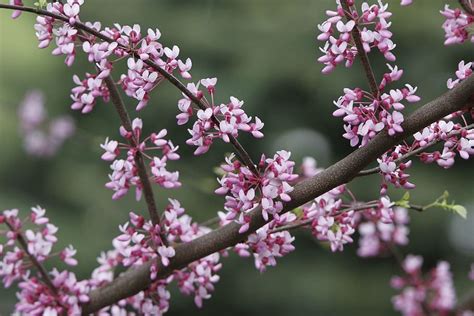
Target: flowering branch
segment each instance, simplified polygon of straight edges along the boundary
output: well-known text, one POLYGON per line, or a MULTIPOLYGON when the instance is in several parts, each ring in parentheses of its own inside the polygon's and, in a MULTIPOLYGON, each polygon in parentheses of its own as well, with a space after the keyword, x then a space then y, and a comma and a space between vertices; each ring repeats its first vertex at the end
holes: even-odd
MULTIPOLYGON (((366 166, 395 145, 427 126, 454 112, 464 108, 474 93, 474 76, 470 76, 451 90, 421 107, 406 119, 403 124, 403 131, 390 137, 385 129, 376 136, 364 147, 356 150, 341 160, 314 176, 299 183, 294 186, 294 191, 290 193, 291 201, 284 203, 283 213, 298 207, 340 185, 351 181, 366 166)), ((198 259, 232 246, 244 240, 251 233, 266 224, 261 213, 261 209, 258 208, 249 213, 250 218, 249 229, 244 233, 239 233, 240 225, 233 222, 187 243, 180 244, 175 247, 175 256, 168 266, 158 263, 157 278, 164 278, 173 271, 181 268, 198 259)), ((148 262, 142 266, 129 270, 114 280, 111 284, 91 292, 89 303, 83 305, 83 314, 87 315, 147 288, 152 282, 149 273, 152 262, 148 262)))
MULTIPOLYGON (((442 139, 436 139, 431 142, 414 150, 409 152, 406 154, 399 157, 399 158, 393 161, 396 163, 400 163, 407 160, 409 158, 416 155, 433 146, 443 141, 442 139)), ((380 167, 375 167, 373 168, 364 170, 358 173, 358 176, 365 176, 375 174, 381 171, 380 167)), ((460 134, 464 131, 470 130, 470 129, 474 128, 474 124, 471 124, 466 126, 459 130, 454 131, 448 134, 448 137, 455 136, 460 134)))
MULTIPOLYGON (((206 105, 172 74, 168 72, 157 64, 150 60, 145 60, 144 63, 155 70, 183 93, 194 103, 202 110, 208 109, 206 105)), ((233 146, 239 159, 247 166, 254 175, 259 175, 258 171, 250 156, 237 139, 232 135, 228 135, 230 142, 233 146)), ((0 9, 5 9, 28 12, 44 16, 48 16, 69 23, 69 21, 67 17, 49 12, 45 10, 34 8, 14 5, 0 4, 0 9)), ((74 27, 110 43, 115 42, 113 39, 76 20, 74 27)), ((219 126, 219 119, 213 114, 211 120, 219 126)), ((117 46, 128 51, 130 49, 120 44, 117 46)), ((133 56, 139 58, 138 54, 133 51, 129 51, 133 56)))
MULTIPOLYGON (((151 185, 147 171, 141 152, 137 151, 134 158, 142 186, 143 191, 149 214, 153 224, 156 225, 160 223, 160 218, 157 209, 151 185)), ((110 93, 110 100, 114 105, 122 123, 122 125, 128 132, 133 130, 131 121, 127 110, 118 90, 114 81, 111 76, 105 77, 105 82, 110 93)), ((134 138, 130 138, 130 142, 133 147, 136 146, 134 138)))
POLYGON ((53 284, 48 274, 42 264, 38 261, 34 255, 32 255, 28 249, 28 245, 22 232, 17 230, 11 225, 6 218, 5 223, 10 230, 16 234, 16 239, 21 247, 28 256, 28 257, 32 263, 36 268, 40 274, 43 280, 48 287, 54 294, 58 295, 57 288, 53 284))
POLYGON ((352 21, 356 22, 356 23, 351 32, 353 40, 356 46, 362 64, 372 93, 374 98, 378 99, 380 93, 370 61, 362 43, 361 34, 357 24, 357 22, 354 18, 351 13, 350 6, 348 0, 341 0, 341 4, 343 8, 346 17, 348 21, 352 21))

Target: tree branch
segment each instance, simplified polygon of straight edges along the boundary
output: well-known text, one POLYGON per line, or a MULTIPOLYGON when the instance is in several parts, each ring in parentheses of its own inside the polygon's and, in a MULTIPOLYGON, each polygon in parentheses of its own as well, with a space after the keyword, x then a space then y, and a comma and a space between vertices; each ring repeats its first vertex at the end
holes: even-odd
MULTIPOLYGON (((386 130, 382 131, 365 146, 356 150, 344 158, 313 177, 298 183, 291 194, 291 201, 284 204, 283 212, 287 212, 306 203, 332 189, 353 179, 366 166, 398 143, 434 122, 438 121, 445 116, 464 108, 467 101, 474 93, 474 76, 470 76, 453 89, 423 106, 407 117, 402 125, 404 131, 393 136, 389 136, 386 130)), ((251 219, 249 231, 244 234, 239 234, 240 225, 236 223, 231 223, 196 239, 188 243, 177 245, 175 249, 176 253, 169 266, 165 267, 158 261, 158 278, 162 278, 194 261, 218 251, 225 249, 243 241, 249 235, 265 224, 260 208, 250 213, 251 219)), ((83 306, 83 314, 92 313, 119 300, 135 294, 147 288, 152 282, 149 277, 151 262, 139 267, 131 269, 120 276, 110 284, 102 288, 92 291, 90 295, 90 302, 83 306)))
POLYGON ((345 15, 348 21, 353 20, 356 24, 351 32, 353 40, 355 44, 369 84, 371 92, 375 99, 378 99, 380 91, 379 90, 372 67, 367 54, 363 46, 361 35, 357 22, 353 17, 351 13, 350 7, 347 0, 341 0, 341 4, 345 15))
MULTIPOLYGON (((152 61, 150 60, 145 60, 144 63, 155 70, 183 93, 195 104, 201 109, 205 110, 208 107, 188 89, 186 87, 183 83, 172 74, 168 72, 152 61)), ((231 143, 235 149, 238 159, 247 166, 252 173, 257 176, 260 175, 253 161, 248 153, 234 136, 228 134, 231 143)), ((69 24, 68 18, 45 10, 34 8, 14 5, 0 4, 0 9, 16 10, 52 17, 69 24)), ((80 22, 76 22, 73 27, 86 32, 109 43, 115 42, 115 40, 91 28, 80 22)), ((119 47, 128 51, 133 57, 140 59, 137 53, 132 51, 128 47, 118 44, 119 47)), ((212 117, 213 122, 219 126, 219 120, 214 114, 212 117)))

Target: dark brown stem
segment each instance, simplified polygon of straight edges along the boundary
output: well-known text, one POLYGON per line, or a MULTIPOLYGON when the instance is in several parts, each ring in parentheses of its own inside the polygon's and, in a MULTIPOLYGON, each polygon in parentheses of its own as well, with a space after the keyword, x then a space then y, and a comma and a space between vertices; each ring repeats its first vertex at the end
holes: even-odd
MULTIPOLYGON (((423 106, 407 117, 403 125, 404 132, 389 137, 387 131, 382 131, 364 147, 356 150, 344 158, 318 174, 295 185, 294 190, 291 194, 291 201, 284 204, 283 212, 287 212, 299 206, 304 204, 338 186, 350 182, 366 166, 388 150, 410 136, 446 116, 463 108, 468 100, 474 94, 474 76, 470 76, 453 89, 423 106)), ((231 223, 198 238, 188 243, 180 244, 175 247, 176 254, 169 266, 165 267, 160 262, 156 262, 158 266, 158 278, 162 278, 194 261, 218 251, 225 249, 245 240, 247 236, 266 224, 259 208, 249 214, 251 218, 249 230, 243 234, 239 233, 240 225, 236 223, 231 223)), ((90 302, 83 306, 83 314, 87 315, 116 302, 121 299, 131 296, 148 287, 152 281, 149 277, 151 262, 127 271, 105 287, 92 291, 90 295, 90 302)))
POLYGON ((459 0, 459 3, 465 12, 470 15, 474 15, 474 10, 472 6, 472 2, 469 0, 459 0))
MULTIPOLYGON (((314 219, 307 219, 296 223, 295 223, 284 226, 279 227, 274 229, 270 231, 270 233, 274 233, 283 231, 290 230, 306 226, 312 223, 314 219)), ((377 205, 379 204, 371 203, 365 203, 367 204, 357 205, 340 210, 339 212, 331 216, 338 216, 346 212, 353 211, 360 211, 379 206, 377 205)))
MULTIPOLYGON (((138 150, 134 158, 138 171, 138 173, 142 187, 143 194, 146 202, 150 218, 154 225, 158 225, 160 222, 160 218, 157 209, 152 188, 142 154, 138 150)), ((123 127, 128 131, 132 131, 132 124, 128 112, 117 88, 116 84, 111 76, 105 77, 105 82, 110 93, 110 98, 120 118, 123 127)), ((136 146, 135 139, 131 137, 130 142, 132 146, 136 146)))
MULTIPOLYGON (((417 154, 442 141, 444 141, 442 139, 438 139, 433 141, 422 147, 420 147, 412 151, 411 151, 397 159, 394 162, 398 164, 405 161, 409 158, 417 154)), ((380 167, 375 167, 373 168, 364 170, 358 173, 358 176, 365 176, 378 173, 380 172, 380 167)), ((463 132, 462 131, 474 128, 474 124, 470 124, 460 129, 450 133, 448 137, 458 135, 463 132)))
POLYGON ((347 0, 341 0, 341 4, 344 11, 346 17, 348 21, 353 20, 356 24, 351 32, 353 40, 355 44, 362 64, 370 87, 370 89, 374 98, 378 99, 380 93, 370 61, 362 43, 361 34, 356 21, 352 16, 350 7, 347 0))

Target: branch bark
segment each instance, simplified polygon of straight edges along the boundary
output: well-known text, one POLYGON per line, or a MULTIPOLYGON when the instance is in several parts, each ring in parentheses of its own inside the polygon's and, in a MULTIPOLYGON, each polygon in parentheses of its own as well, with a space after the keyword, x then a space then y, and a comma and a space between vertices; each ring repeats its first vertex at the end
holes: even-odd
MULTIPOLYGON (((385 130, 381 132, 364 147, 358 149, 314 177, 298 183, 291 194, 291 201, 284 204, 283 212, 287 212, 311 200, 340 185, 350 181, 366 166, 392 147, 425 127, 449 114, 464 108, 469 99, 474 93, 474 76, 470 76, 453 89, 423 106, 407 117, 403 125, 404 132, 390 137, 385 130)), ((258 209, 250 213, 251 219, 249 232, 239 235, 240 224, 232 223, 211 232, 190 242, 176 246, 176 255, 171 261, 170 265, 165 267, 158 262, 158 278, 162 278, 196 260, 221 250, 225 249, 243 241, 249 235, 265 224, 261 214, 261 210, 258 209)), ((135 294, 147 288, 153 280, 149 278, 151 262, 125 272, 110 284, 102 288, 92 291, 90 295, 90 302, 83 306, 83 314, 93 313, 124 298, 135 294)))

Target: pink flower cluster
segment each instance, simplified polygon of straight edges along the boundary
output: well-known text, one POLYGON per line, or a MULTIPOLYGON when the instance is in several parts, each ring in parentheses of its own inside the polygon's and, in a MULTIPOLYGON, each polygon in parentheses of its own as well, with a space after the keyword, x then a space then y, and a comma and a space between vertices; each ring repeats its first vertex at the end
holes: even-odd
POLYGON ((325 65, 322 71, 325 74, 329 73, 334 70, 337 65, 345 61, 346 67, 351 67, 357 54, 357 49, 352 41, 350 32, 356 27, 361 26, 364 27, 360 30, 362 43, 366 52, 369 52, 376 47, 384 56, 387 60, 392 62, 396 59, 392 52, 396 45, 391 40, 392 34, 389 30, 391 23, 387 21, 390 17, 393 14, 387 10, 388 4, 383 5, 381 1, 377 4, 370 5, 365 2, 362 4, 360 13, 353 7, 351 13, 352 18, 349 22, 344 22, 345 16, 343 8, 339 3, 336 11, 325 11, 329 17, 326 21, 319 25, 318 28, 321 34, 316 38, 321 41, 325 41, 324 47, 320 49, 323 55, 317 60, 325 65))
POLYGON ((399 245, 403 246, 408 244, 408 237, 409 229, 407 226, 409 222, 408 210, 400 207, 393 207, 386 198, 382 198, 378 209, 371 209, 361 212, 361 221, 358 225, 358 231, 360 235, 359 242, 359 247, 357 251, 358 255, 362 257, 367 257, 378 256, 387 253, 392 245, 399 245))
MULTIPOLYGON (((0 224, 4 225, 9 229, 0 231, 0 235, 4 241, 0 245, 0 274, 4 287, 8 287, 18 280, 20 289, 17 294, 18 300, 15 309, 16 313, 32 315, 58 315, 62 314, 75 315, 80 314, 80 304, 87 302, 89 289, 88 281, 77 281, 74 273, 67 271, 60 272, 55 269, 48 273, 40 264, 55 255, 51 252, 57 240, 56 234, 59 229, 48 221, 50 220, 45 215, 45 210, 38 206, 32 208, 30 216, 22 220, 17 209, 5 210, 0 216, 0 224), (34 227, 30 229, 24 228, 27 223, 34 227), (47 280, 43 273, 47 274, 47 280)), ((59 258, 68 265, 76 265, 77 261, 74 257, 76 250, 70 246, 59 252, 59 258)))
MULTIPOLYGON (((161 227, 158 225, 153 225, 150 221, 146 221, 143 217, 132 212, 129 213, 130 220, 120 227, 121 234, 113 240, 114 247, 118 252, 121 257, 121 262, 125 267, 134 266, 139 266, 159 256, 163 265, 166 266, 169 264, 169 260, 175 255, 174 248, 166 246, 161 237, 161 227)), ((156 268, 152 270, 152 278, 156 278, 156 268)))
MULTIPOLYGON (((109 92, 105 84, 104 80, 110 73, 113 61, 107 60, 113 55, 120 58, 128 57, 127 64, 127 74, 122 75, 119 82, 127 95, 139 101, 136 109, 141 110, 147 105, 151 92, 164 78, 155 67, 159 67, 172 74, 177 71, 183 79, 191 79, 192 60, 188 58, 184 61, 178 58, 181 49, 175 45, 171 48, 165 46, 159 42, 162 33, 157 29, 147 29, 147 36, 142 36, 140 25, 124 26, 115 23, 113 27, 107 27, 101 31, 100 23, 86 23, 86 25, 110 39, 108 42, 100 42, 96 36, 79 33, 74 27, 74 22, 78 20, 79 8, 83 0, 69 0, 65 5, 59 2, 48 4, 46 9, 50 12, 65 16, 69 19, 69 24, 58 24, 54 18, 48 17, 39 17, 35 27, 41 48, 47 47, 55 37, 58 46, 52 53, 68 55, 66 62, 69 66, 74 62, 76 41, 82 41, 82 49, 88 56, 88 60, 95 65, 98 70, 98 74, 87 74, 85 79, 81 80, 78 76, 74 76, 74 81, 77 86, 72 89, 71 97, 73 101, 72 108, 88 114, 95 107, 97 97, 101 97, 107 102, 109 98, 109 92)), ((196 111, 197 120, 189 131, 191 137, 186 143, 197 147, 195 154, 202 154, 209 150, 214 138, 221 138, 226 142, 230 142, 230 137, 237 137, 240 131, 250 132, 256 138, 264 137, 261 130, 265 124, 257 117, 252 123, 252 118, 247 115, 242 108, 243 102, 234 97, 230 97, 230 102, 216 105, 214 101, 216 78, 201 79, 198 84, 188 83, 187 89, 208 108, 193 109, 192 100, 184 94, 177 104, 181 112, 177 117, 179 125, 185 124, 196 111), (205 99, 203 92, 199 88, 199 84, 203 85, 210 94, 210 100, 205 99)))
POLYGON ((76 110, 80 110, 83 114, 91 112, 97 103, 96 99, 101 96, 104 102, 108 102, 110 98, 110 93, 104 81, 104 79, 110 74, 111 64, 103 63, 97 68, 101 71, 97 74, 86 73, 86 77, 82 80, 76 75, 73 76, 73 80, 76 85, 78 85, 71 90, 71 98, 73 102, 70 109, 76 110))
POLYGON ((262 206, 262 214, 265 220, 269 220, 269 214, 274 217, 278 218, 278 214, 283 208, 283 202, 287 202, 291 200, 289 194, 293 189, 291 183, 297 179, 298 175, 293 173, 294 162, 289 160, 291 153, 283 150, 277 152, 273 158, 266 158, 263 154, 258 165, 260 175, 255 175, 245 166, 232 155, 226 158, 226 163, 220 166, 224 173, 222 178, 218 180, 220 186, 215 192, 218 194, 226 195, 226 201, 223 208, 228 212, 225 216, 225 220, 233 220, 242 225, 239 233, 244 233, 249 229, 250 221, 249 212, 258 206, 262 206))
MULTIPOLYGON (((454 113, 414 134, 414 141, 410 144, 406 143, 399 145, 388 151, 378 159, 380 171, 384 181, 382 186, 386 188, 386 183, 391 183, 396 187, 402 187, 406 189, 411 189, 415 187, 414 183, 409 182, 409 175, 405 172, 412 164, 411 160, 404 161, 403 157, 410 154, 414 151, 420 151, 417 155, 422 162, 427 163, 431 163, 435 162, 440 166, 444 168, 450 168, 454 163, 457 155, 464 159, 469 159, 470 156, 474 155, 474 129, 472 125, 468 125, 466 115, 469 117, 469 110, 454 113), (430 152, 424 149, 439 142, 443 143, 443 149, 430 152), (456 123, 453 119, 460 118, 463 123, 456 123)), ((451 89, 460 82, 472 74, 472 62, 467 63, 461 61, 456 72, 457 80, 449 79, 447 84, 449 89, 451 89)), ((385 82, 390 82, 389 75, 384 77, 385 82)), ((472 112, 470 116, 474 117, 472 112)))
POLYGON ((459 44, 465 42, 467 39, 474 43, 474 35, 470 33, 469 28, 474 21, 474 16, 470 15, 459 8, 453 9, 450 8, 449 5, 445 5, 444 10, 440 11, 441 13, 446 19, 442 26, 445 32, 445 40, 444 44, 447 45, 459 44))
POLYGON ((125 195, 131 187, 135 187, 137 200, 141 199, 142 185, 138 173, 136 162, 137 154, 141 154, 145 158, 150 160, 149 166, 152 174, 151 179, 153 182, 167 189, 180 187, 179 176, 179 171, 171 172, 166 169, 168 160, 178 160, 180 157, 177 153, 178 146, 174 146, 172 142, 163 138, 167 135, 167 131, 164 129, 157 133, 153 133, 141 141, 143 124, 141 119, 135 118, 132 123, 132 130, 128 131, 124 127, 120 127, 120 135, 127 140, 129 144, 123 144, 107 138, 101 148, 105 151, 101 158, 107 161, 113 161, 111 165, 112 172, 109 176, 110 180, 105 186, 114 191, 113 199, 118 199, 125 195), (147 152, 151 150, 160 150, 163 156, 150 156, 147 152), (127 150, 127 159, 116 159, 120 154, 120 149, 127 150))
POLYGON ((397 276, 392 278, 391 283, 392 287, 402 292, 393 298, 393 302, 394 308, 405 316, 414 316, 432 314, 447 315, 454 310, 456 302, 456 296, 453 285, 452 277, 449 264, 443 261, 439 263, 426 277, 422 273, 421 268, 423 261, 422 257, 418 256, 408 255, 403 263, 403 269, 406 275, 402 277, 397 276))
POLYGON ((345 244, 353 242, 352 236, 355 231, 354 211, 342 211, 342 202, 341 195, 345 192, 346 186, 342 185, 318 197, 311 202, 303 206, 303 215, 302 220, 307 220, 311 221, 310 225, 313 236, 317 239, 324 242, 328 242, 332 251, 342 251, 345 244))
POLYGON ((23 139, 23 145, 27 153, 33 156, 42 157, 51 157, 60 149, 64 142, 74 134, 75 130, 75 124, 71 117, 66 115, 47 120, 47 112, 44 103, 44 97, 42 93, 38 91, 29 91, 26 95, 19 107, 18 112, 20 123, 20 132, 23 139))
MULTIPOLYGON (((112 282, 114 267, 121 266, 140 265, 147 261, 159 259, 163 266, 167 266, 175 254, 174 248, 165 244, 171 243, 188 242, 211 231, 209 229, 192 222, 192 218, 185 214, 183 209, 178 201, 170 199, 170 203, 165 210, 162 226, 155 226, 149 221, 134 213, 130 213, 130 220, 120 227, 122 234, 113 240, 114 250, 102 254, 99 260, 100 265, 93 273, 90 283, 92 287, 98 287, 112 282), (160 236, 166 236, 166 243, 162 240, 160 236)), ((156 281, 146 290, 106 308, 101 311, 101 315, 115 315, 126 312, 128 306, 145 315, 161 315, 167 311, 169 307, 170 294, 166 287, 173 281, 177 282, 178 287, 183 294, 194 295, 195 304, 201 308, 204 299, 209 299, 214 288, 214 284, 220 280, 217 273, 221 268, 220 257, 219 253, 215 253, 191 263, 184 269, 175 271, 167 278, 156 281)), ((151 278, 155 279, 159 268, 157 264, 153 264, 151 270, 151 278)))
POLYGON ((42 48, 48 47, 51 41, 55 38, 56 44, 56 48, 52 51, 53 55, 66 55, 65 63, 69 66, 73 64, 76 54, 76 40, 78 36, 78 30, 73 27, 74 23, 79 20, 79 15, 80 7, 84 2, 84 0, 68 0, 64 4, 59 1, 48 3, 46 10, 52 13, 63 16, 69 19, 69 24, 63 23, 57 24, 55 19, 53 17, 45 16, 37 16, 37 22, 35 25, 36 35, 39 41, 39 47, 42 48))
MULTIPOLYGON (((350 140, 351 147, 359 144, 360 147, 365 146, 377 133, 386 128, 390 136, 403 131, 401 125, 405 119, 401 112, 406 106, 401 102, 406 102, 410 103, 417 102, 421 99, 415 94, 417 89, 406 83, 405 88, 392 90, 377 97, 372 96, 367 92, 359 88, 352 89, 344 88, 344 95, 334 102, 338 109, 332 114, 337 117, 343 117, 345 133, 343 137, 350 140)), ((392 67, 388 65, 390 72, 385 73, 379 87, 381 92, 388 83, 399 80, 404 72, 396 67, 392 67)))
POLYGON ((397 145, 393 150, 387 152, 383 155, 376 161, 379 163, 380 173, 382 175, 384 182, 392 183, 395 187, 400 188, 411 189, 416 188, 414 184, 408 181, 410 175, 405 172, 406 169, 410 167, 412 163, 411 160, 401 162, 397 164, 397 160, 401 158, 407 151, 405 147, 401 145, 397 145))
POLYGON ((458 69, 455 73, 455 74, 457 78, 453 80, 452 78, 448 79, 447 84, 448 89, 451 89, 455 86, 460 82, 470 76, 473 72, 473 62, 469 62, 467 63, 463 60, 461 61, 460 61, 458 65, 458 69))
POLYGON ((423 145, 435 141, 440 141, 444 143, 442 152, 438 151, 430 152, 423 152, 419 155, 422 162, 429 163, 435 162, 440 166, 446 169, 453 165, 457 154, 464 159, 469 159, 470 156, 474 155, 474 128, 467 128, 459 123, 455 123, 452 121, 446 121, 442 120, 432 124, 414 135, 416 141, 415 146, 417 145, 423 147, 423 145))
POLYGON ((283 215, 277 220, 273 220, 268 224, 262 227, 248 237, 247 242, 238 244, 233 249, 242 257, 247 257, 253 254, 255 265, 260 272, 264 272, 268 266, 276 266, 276 259, 284 256, 293 251, 295 248, 292 244, 295 238, 287 231, 276 232, 272 232, 273 229, 291 222, 297 217, 293 214, 288 213, 283 215))
POLYGON ((265 124, 256 116, 254 122, 252 122, 252 117, 249 117, 242 108, 244 102, 234 97, 230 97, 230 102, 217 105, 214 104, 215 87, 217 82, 217 78, 207 78, 200 81, 197 85, 193 83, 188 83, 187 88, 208 107, 205 109, 194 109, 190 98, 183 94, 183 98, 178 101, 178 107, 181 113, 177 115, 177 121, 179 125, 187 123, 190 118, 196 111, 196 120, 193 125, 192 129, 188 130, 192 137, 185 142, 189 145, 196 146, 195 155, 207 153, 215 138, 220 138, 226 142, 230 142, 230 136, 237 137, 240 131, 249 132, 256 138, 264 137, 261 130, 265 124), (204 92, 199 89, 200 82, 206 88, 211 100, 207 100, 204 96, 204 92))

